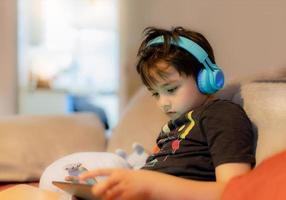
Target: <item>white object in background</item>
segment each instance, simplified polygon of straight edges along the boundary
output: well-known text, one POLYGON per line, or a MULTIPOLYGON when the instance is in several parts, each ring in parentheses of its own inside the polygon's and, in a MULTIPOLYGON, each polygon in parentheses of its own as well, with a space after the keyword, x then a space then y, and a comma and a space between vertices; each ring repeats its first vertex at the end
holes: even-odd
POLYGON ((140 144, 135 142, 132 146, 133 151, 132 153, 128 155, 125 151, 121 149, 118 149, 114 152, 118 155, 127 161, 133 169, 139 169, 143 167, 144 166, 149 155, 145 150, 145 148, 140 144))
POLYGON ((54 114, 63 114, 68 112, 69 110, 69 102, 67 93, 63 91, 43 90, 36 90, 30 91, 27 89, 21 89, 19 100, 19 114, 33 114, 37 115, 54 114))
MULTIPOLYGON (((113 153, 103 152, 81 152, 77 153, 71 154, 57 160, 47 167, 44 171, 40 179, 39 186, 42 189, 58 192, 66 196, 69 195, 52 184, 52 181, 65 181, 65 177, 69 175, 69 174, 66 168, 67 166, 75 163, 79 163, 83 166, 88 170, 92 170, 98 168, 132 168, 124 159, 117 155, 113 153)), ((99 181, 105 177, 96 177, 96 180, 99 181)))

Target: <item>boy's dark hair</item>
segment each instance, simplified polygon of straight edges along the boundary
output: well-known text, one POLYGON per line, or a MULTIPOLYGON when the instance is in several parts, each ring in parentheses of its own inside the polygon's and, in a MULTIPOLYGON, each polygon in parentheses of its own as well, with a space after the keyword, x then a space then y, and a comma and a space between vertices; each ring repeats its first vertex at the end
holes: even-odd
MULTIPOLYGON (((144 30, 145 37, 138 51, 137 55, 139 59, 136 68, 144 84, 148 87, 150 87, 156 83, 156 79, 151 75, 151 69, 156 68, 156 64, 162 61, 168 65, 172 65, 176 69, 180 75, 191 76, 197 77, 198 73, 204 66, 191 54, 187 51, 175 45, 171 44, 171 40, 176 41, 180 35, 190 39, 196 43, 204 49, 208 53, 209 57, 214 64, 215 62, 214 54, 211 46, 205 37, 200 33, 193 31, 184 29, 183 27, 175 27, 170 30, 160 29, 152 27, 149 27, 144 30), (147 44, 152 40, 159 36, 164 36, 164 44, 158 45, 154 45, 148 46, 147 44)), ((156 74, 163 78, 167 75, 161 70, 156 70, 156 74)))

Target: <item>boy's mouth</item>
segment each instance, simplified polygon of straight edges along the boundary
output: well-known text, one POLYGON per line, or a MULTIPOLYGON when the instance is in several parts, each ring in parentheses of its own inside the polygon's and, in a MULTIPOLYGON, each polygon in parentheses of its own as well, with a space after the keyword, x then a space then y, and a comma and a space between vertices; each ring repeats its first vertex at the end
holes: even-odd
POLYGON ((175 111, 170 111, 166 112, 166 115, 172 118, 173 117, 177 114, 176 113, 175 111))

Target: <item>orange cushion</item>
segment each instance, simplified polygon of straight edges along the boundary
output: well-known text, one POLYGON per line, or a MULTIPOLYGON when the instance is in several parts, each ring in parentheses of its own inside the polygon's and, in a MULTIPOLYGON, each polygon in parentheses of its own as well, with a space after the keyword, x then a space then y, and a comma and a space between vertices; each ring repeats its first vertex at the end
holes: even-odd
POLYGON ((260 164, 253 170, 247 174, 237 177, 233 179, 228 183, 222 196, 222 200, 257 200, 255 199, 264 200, 275 200, 286 199, 286 150, 265 160, 260 164))

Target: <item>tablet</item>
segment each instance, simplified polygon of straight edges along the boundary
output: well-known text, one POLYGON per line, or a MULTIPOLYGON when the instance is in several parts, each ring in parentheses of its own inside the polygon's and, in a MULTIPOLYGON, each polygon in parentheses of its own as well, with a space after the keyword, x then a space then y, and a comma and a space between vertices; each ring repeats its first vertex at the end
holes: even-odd
POLYGON ((85 200, 100 200, 100 198, 94 196, 91 192, 92 185, 79 183, 64 182, 58 181, 53 181, 52 184, 53 184, 59 188, 65 191, 70 194, 85 200))

